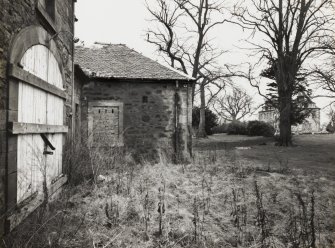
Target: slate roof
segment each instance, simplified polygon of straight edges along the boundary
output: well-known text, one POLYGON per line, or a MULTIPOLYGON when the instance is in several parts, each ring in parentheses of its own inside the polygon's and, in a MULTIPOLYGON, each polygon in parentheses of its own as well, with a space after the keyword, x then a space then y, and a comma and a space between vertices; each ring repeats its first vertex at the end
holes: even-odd
POLYGON ((184 80, 193 82, 193 78, 171 68, 166 67, 155 61, 133 50, 122 44, 110 44, 97 47, 76 47, 75 54, 75 62, 89 78, 118 79, 138 79, 161 80, 184 80))

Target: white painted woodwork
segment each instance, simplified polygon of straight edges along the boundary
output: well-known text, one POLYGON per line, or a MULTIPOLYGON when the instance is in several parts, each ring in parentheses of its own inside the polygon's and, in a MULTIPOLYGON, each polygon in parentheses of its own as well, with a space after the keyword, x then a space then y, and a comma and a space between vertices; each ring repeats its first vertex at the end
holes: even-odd
MULTIPOLYGON (((48 185, 50 185, 52 180, 58 177, 62 172, 63 134, 47 134, 48 138, 55 148, 54 155, 43 155, 45 145, 40 134, 26 134, 24 135, 18 135, 18 155, 17 166, 18 170, 17 191, 17 201, 20 202, 35 192, 42 193, 43 176, 46 172, 48 185)), ((18 122, 39 124, 60 125, 64 125, 64 99, 46 92, 23 82, 19 82, 18 122)), ((25 70, 51 84, 63 90, 63 84, 62 75, 57 61, 51 51, 46 47, 42 45, 35 45, 27 50, 20 63, 25 70)), ((48 148, 49 152, 52 149, 48 148)))
POLYGON ((53 134, 58 133, 67 133, 68 131, 68 127, 66 126, 60 125, 40 124, 32 123, 28 123, 10 122, 8 126, 8 131, 12 134, 42 134, 49 133, 53 134))
POLYGON ((9 66, 9 70, 8 72, 10 77, 22 82, 26 83, 41 90, 52 94, 61 98, 66 99, 66 94, 64 90, 65 89, 61 89, 56 86, 51 84, 23 69, 15 65, 11 64, 9 66))

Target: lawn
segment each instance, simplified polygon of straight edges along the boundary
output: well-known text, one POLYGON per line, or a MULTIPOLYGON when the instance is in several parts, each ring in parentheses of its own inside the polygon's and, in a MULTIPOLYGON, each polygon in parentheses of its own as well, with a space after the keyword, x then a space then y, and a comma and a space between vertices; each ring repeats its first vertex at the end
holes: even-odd
POLYGON ((195 150, 215 150, 234 149, 235 147, 244 146, 252 146, 268 142, 273 142, 273 138, 257 137, 253 137, 242 135, 235 135, 220 134, 216 134, 206 137, 208 138, 194 139, 193 144, 195 150))
POLYGON ((205 140, 201 140, 196 144, 192 163, 185 165, 175 165, 168 163, 163 154, 158 164, 135 164, 129 159, 110 163, 90 180, 84 180, 78 185, 69 185, 55 202, 51 203, 49 209, 37 212, 4 241, 5 247, 139 247, 163 247, 167 248, 196 247, 260 247, 264 248, 307 247, 334 248, 335 216, 335 204, 334 179, 327 176, 330 165, 322 167, 323 175, 308 173, 300 168, 299 158, 312 165, 312 161, 330 162, 331 155, 319 155, 316 149, 326 152, 331 147, 323 143, 331 143, 330 136, 317 137, 317 143, 314 136, 300 136, 295 138, 299 146, 293 148, 281 149, 273 145, 271 140, 245 137, 230 137, 230 144, 223 145, 218 135, 205 140), (308 148, 308 153, 314 152, 315 156, 303 155, 303 148, 308 148), (203 149, 210 146, 211 139, 216 141, 214 149, 203 149), (251 149, 235 149, 234 146, 246 147, 246 143, 251 149), (286 164, 285 155, 293 157, 286 164), (216 149, 219 145, 228 149, 216 149), (277 158, 270 158, 275 154, 279 154, 277 158), (313 147, 318 144, 323 148, 313 147))
POLYGON ((233 151, 240 160, 253 161, 259 166, 268 167, 275 169, 285 166, 291 169, 301 169, 299 173, 316 174, 322 176, 328 177, 335 180, 335 135, 298 135, 293 137, 295 146, 287 148, 283 147, 279 147, 275 145, 275 141, 270 138, 257 137, 253 137, 233 135, 218 134, 195 142, 195 149, 200 150, 213 150, 232 149, 233 151), (247 149, 238 149, 238 147, 247 147, 247 149))

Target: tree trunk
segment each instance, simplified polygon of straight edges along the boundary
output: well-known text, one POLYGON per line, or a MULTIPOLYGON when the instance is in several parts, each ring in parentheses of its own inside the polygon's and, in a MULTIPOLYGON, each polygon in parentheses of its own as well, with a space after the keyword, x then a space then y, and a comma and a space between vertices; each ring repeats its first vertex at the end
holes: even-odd
POLYGON ((295 62, 297 57, 290 53, 285 55, 279 60, 278 65, 278 72, 276 76, 277 80, 278 88, 278 93, 279 109, 280 113, 279 122, 280 137, 279 140, 278 145, 287 147, 292 145, 292 135, 291 128, 292 122, 291 118, 292 114, 292 101, 294 85, 295 85, 298 68, 295 62))
MULTIPOLYGON (((203 35, 200 31, 199 34, 196 51, 195 50, 195 54, 193 66, 192 75, 193 78, 197 79, 199 72, 199 63, 202 49, 203 41, 204 36, 203 35)), ((194 83, 192 90, 192 104, 194 103, 195 91, 195 87, 196 85, 194 83)), ((205 83, 203 82, 202 82, 201 85, 205 83)), ((203 86, 203 90, 204 92, 204 88, 203 86)), ((200 90, 202 90, 201 88, 200 90)))
POLYGON ((200 96, 201 100, 200 113, 200 119, 199 124, 198 131, 196 136, 199 138, 203 138, 208 136, 207 135, 205 129, 205 124, 206 126, 205 119, 205 111, 206 107, 205 100, 205 82, 202 82, 200 86, 200 96))
POLYGON ((280 92, 279 93, 279 103, 280 103, 279 107, 280 113, 279 126, 280 132, 280 136, 278 144, 280 146, 291 146, 292 144, 291 122, 292 101, 292 93, 289 91, 282 91, 280 92))
POLYGON ((196 84, 195 82, 192 86, 192 106, 194 106, 195 91, 196 84))

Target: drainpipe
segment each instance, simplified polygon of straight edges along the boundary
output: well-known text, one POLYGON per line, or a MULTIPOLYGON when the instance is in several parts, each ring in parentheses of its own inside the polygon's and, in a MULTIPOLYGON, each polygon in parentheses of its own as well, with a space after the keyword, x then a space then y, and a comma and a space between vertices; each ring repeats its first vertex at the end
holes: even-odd
POLYGON ((9 159, 9 133, 7 130, 7 128, 9 120, 9 103, 10 89, 9 68, 9 64, 10 56, 4 59, 7 59, 7 65, 5 78, 6 78, 5 84, 7 85, 6 100, 6 109, 5 107, 6 115, 6 135, 5 133, 6 142, 5 151, 1 151, 2 153, 5 152, 5 177, 4 184, 5 182, 4 193, 4 203, 5 205, 3 209, 5 211, 0 213, 4 217, 2 218, 1 219, 1 226, 0 231, 2 228, 2 232, 0 234, 2 236, 9 233, 9 227, 6 215, 4 214, 8 213, 9 209, 9 169, 8 165, 9 159))
MULTIPOLYGON (((72 89, 72 110, 71 123, 72 121, 71 130, 71 147, 73 148, 74 144, 74 140, 75 134, 74 136, 75 126, 75 113, 74 115, 75 107, 75 96, 74 77, 75 73, 74 68, 74 63, 75 49, 74 40, 72 40, 72 77, 71 81, 72 89)), ((76 0, 73 0, 72 3, 72 25, 73 23, 72 32, 72 33, 74 37, 75 27, 75 4, 76 0)))
MULTIPOLYGON (((190 85, 188 82, 187 87, 187 100, 186 104, 187 118, 187 128, 188 132, 187 136, 187 141, 189 156, 191 157, 193 156, 192 151, 192 116, 190 121, 189 117, 189 108, 191 108, 191 112, 193 108, 192 104, 193 103, 189 104, 190 99, 189 95, 190 89, 190 85)), ((193 85, 191 88, 192 89, 193 85)))
POLYGON ((175 108, 175 131, 174 136, 175 159, 175 163, 178 163, 180 158, 179 157, 179 105, 179 97, 178 93, 179 89, 179 82, 177 79, 175 87, 175 102, 174 100, 175 108))

